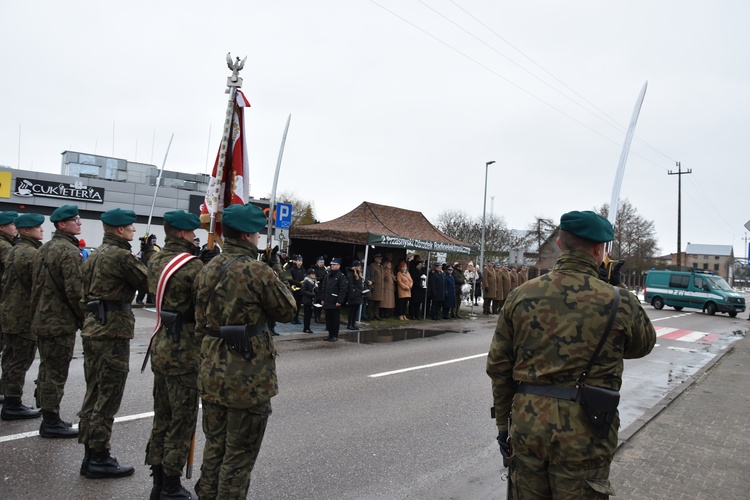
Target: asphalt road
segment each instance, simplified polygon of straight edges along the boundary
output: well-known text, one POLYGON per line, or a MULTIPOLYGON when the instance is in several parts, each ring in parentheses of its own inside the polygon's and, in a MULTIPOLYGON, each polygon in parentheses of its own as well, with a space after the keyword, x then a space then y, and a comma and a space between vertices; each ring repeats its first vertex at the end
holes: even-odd
MULTIPOLYGON (((273 413, 251 483, 250 497, 265 499, 473 499, 505 498, 493 421, 489 416, 491 389, 484 365, 496 317, 480 316, 474 319, 409 324, 409 331, 381 332, 377 342, 359 343, 343 340, 336 343, 321 342, 322 335, 285 335, 277 344, 280 394, 273 399, 273 413)), ((136 337, 131 343, 131 370, 125 395, 112 436, 112 452, 121 461, 136 465, 134 476, 115 480, 89 480, 78 475, 83 449, 75 440, 46 440, 34 435, 40 421, 0 422, 0 498, 111 499, 147 498, 150 488, 149 467, 142 466, 151 423, 151 372, 140 373, 140 366, 154 320, 154 312, 137 309, 136 337)), ((620 410, 623 429, 737 337, 734 332, 746 328, 745 319, 661 310, 646 307, 656 326, 672 329, 648 358, 627 362, 620 410), (710 336, 689 334, 696 331, 710 336)), ((85 389, 79 343, 62 405, 62 417, 75 420, 85 389)), ((190 487, 198 477, 204 439, 198 431, 194 478, 186 481, 190 487)), ((27 378, 25 404, 32 404, 33 380, 38 366, 34 363, 27 378)))

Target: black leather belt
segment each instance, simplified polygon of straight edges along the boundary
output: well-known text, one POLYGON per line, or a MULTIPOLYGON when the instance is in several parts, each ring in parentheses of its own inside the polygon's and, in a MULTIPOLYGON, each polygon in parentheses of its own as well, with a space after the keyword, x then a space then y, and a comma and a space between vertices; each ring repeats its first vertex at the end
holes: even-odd
POLYGON ((568 387, 552 385, 536 385, 523 382, 519 382, 516 392, 518 393, 549 397, 554 398, 573 401, 577 401, 578 389, 574 387, 568 387))
POLYGON ((121 302, 111 301, 102 300, 101 303, 103 303, 105 311, 109 312, 114 311, 128 311, 132 309, 132 303, 125 303, 121 302))
MULTIPOLYGON (((248 338, 256 336, 268 331, 266 327, 256 326, 252 327, 245 325, 245 331, 248 338)), ((207 329, 206 334, 212 337, 217 338, 222 338, 220 334, 220 330, 216 329, 207 329)))

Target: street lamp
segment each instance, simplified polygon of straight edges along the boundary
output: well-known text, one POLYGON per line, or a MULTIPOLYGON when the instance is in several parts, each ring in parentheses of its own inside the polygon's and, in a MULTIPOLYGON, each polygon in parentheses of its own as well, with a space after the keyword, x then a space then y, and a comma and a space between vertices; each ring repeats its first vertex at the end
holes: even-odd
POLYGON ((483 269, 484 263, 485 232, 486 205, 487 191, 487 187, 488 169, 489 165, 494 164, 496 161, 490 161, 485 163, 486 169, 485 173, 484 196, 483 210, 482 225, 481 237, 480 258, 480 262, 477 268, 478 271, 483 269))

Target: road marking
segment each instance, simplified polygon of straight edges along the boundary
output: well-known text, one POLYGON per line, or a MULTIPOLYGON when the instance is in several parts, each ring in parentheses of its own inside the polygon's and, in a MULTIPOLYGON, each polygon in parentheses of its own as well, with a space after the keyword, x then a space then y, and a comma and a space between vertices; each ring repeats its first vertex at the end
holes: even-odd
POLYGON ((676 315, 659 318, 651 319, 651 323, 664 320, 678 318, 689 316, 694 313, 689 312, 688 313, 684 313, 676 315))
MULTIPOLYGON (((28 432, 5 436, 0 436, 0 443, 10 441, 22 439, 32 437, 39 437, 39 431, 32 431, 28 432)), ((142 414, 129 415, 115 418, 113 422, 123 422, 153 417, 155 412, 140 413, 142 414)), ((71 427, 74 429, 78 429, 78 424, 75 424, 71 427)))
POLYGON ((449 360, 430 364, 406 368, 392 371, 372 374, 367 377, 372 378, 376 378, 396 374, 428 368, 444 365, 487 356, 487 353, 478 354, 466 357, 449 360))

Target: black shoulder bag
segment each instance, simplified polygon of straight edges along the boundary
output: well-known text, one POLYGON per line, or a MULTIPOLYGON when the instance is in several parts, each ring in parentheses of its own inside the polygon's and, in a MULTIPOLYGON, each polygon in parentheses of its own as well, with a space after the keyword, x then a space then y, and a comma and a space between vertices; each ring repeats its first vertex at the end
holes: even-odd
POLYGON ((576 381, 578 392, 577 399, 584 409, 586 414, 596 430, 596 438, 606 438, 617 414, 617 409, 620 398, 620 392, 598 387, 589 386, 584 383, 612 328, 623 289, 615 287, 615 294, 613 306, 603 335, 594 353, 585 369, 576 381))

